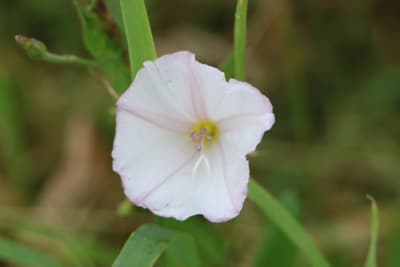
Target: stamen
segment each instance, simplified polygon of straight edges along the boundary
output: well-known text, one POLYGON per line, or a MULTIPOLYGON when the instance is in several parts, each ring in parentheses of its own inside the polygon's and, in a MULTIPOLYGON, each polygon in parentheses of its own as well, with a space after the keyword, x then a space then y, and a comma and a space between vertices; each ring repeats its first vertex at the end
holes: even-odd
POLYGON ((193 130, 191 133, 191 138, 194 142, 196 151, 202 151, 205 145, 207 145, 216 139, 217 139, 218 135, 218 130, 215 124, 212 122, 206 120, 202 120, 198 122, 193 126, 193 130))
POLYGON ((200 140, 200 136, 199 133, 195 132, 193 132, 191 136, 193 140, 198 141, 200 140))
POLYGON ((192 170, 192 179, 195 179, 197 174, 197 172, 202 162, 204 162, 207 172, 207 177, 211 176, 210 175, 210 166, 208 158, 206 157, 204 153, 201 153, 192 170))
POLYGON ((193 140, 199 143, 197 147, 196 148, 197 151, 201 151, 204 145, 204 139, 210 140, 209 137, 211 136, 207 135, 207 131, 206 128, 201 128, 200 131, 200 133, 196 132, 193 132, 192 135, 191 134, 193 140))

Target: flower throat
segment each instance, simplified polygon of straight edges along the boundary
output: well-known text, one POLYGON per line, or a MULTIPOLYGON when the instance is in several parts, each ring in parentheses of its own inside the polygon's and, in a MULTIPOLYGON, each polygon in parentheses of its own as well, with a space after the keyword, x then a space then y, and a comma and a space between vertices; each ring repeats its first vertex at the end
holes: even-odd
POLYGON ((195 142, 197 151, 202 151, 205 145, 208 145, 214 142, 218 139, 219 132, 218 131, 217 125, 213 122, 208 120, 200 120, 193 125, 191 136, 192 140, 195 142))
POLYGON ((209 161, 207 157, 204 152, 204 147, 211 144, 217 140, 219 132, 217 126, 214 122, 207 120, 201 120, 194 124, 192 130, 191 137, 196 146, 196 150, 201 153, 200 154, 192 170, 192 178, 195 179, 197 175, 198 170, 201 164, 203 163, 205 167, 207 172, 207 176, 210 176, 210 166, 209 161))

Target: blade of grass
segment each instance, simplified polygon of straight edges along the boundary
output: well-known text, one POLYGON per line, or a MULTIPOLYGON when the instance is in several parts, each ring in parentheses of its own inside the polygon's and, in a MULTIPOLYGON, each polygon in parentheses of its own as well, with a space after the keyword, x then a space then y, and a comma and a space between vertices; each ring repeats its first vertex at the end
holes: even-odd
POLYGON ((143 62, 148 60, 152 60, 156 58, 156 52, 152 34, 145 5, 144 0, 121 0, 121 8, 122 14, 128 46, 131 74, 132 80, 136 75, 137 71, 142 68, 143 62))
POLYGON ((234 70, 235 78, 239 80, 245 80, 245 63, 246 45, 247 23, 247 10, 248 0, 238 0, 236 7, 234 27, 234 70))
POLYGON ((234 76, 234 57, 235 56, 231 55, 221 64, 219 68, 225 73, 225 78, 228 80, 234 76))
POLYGON ((312 266, 317 267, 329 267, 330 265, 318 249, 313 241, 304 229, 282 205, 266 190, 262 187, 254 180, 250 178, 249 187, 249 199, 253 201, 261 210, 265 216, 273 222, 305 255, 312 266))
POLYGON ((376 255, 377 249, 378 233, 379 225, 379 221, 378 208, 374 199, 370 196, 367 197, 371 200, 371 209, 372 213, 371 226, 371 240, 368 255, 366 260, 365 267, 376 267, 377 265, 376 255))
POLYGON ((51 258, 41 253, 36 251, 10 240, 5 239, 0 236, 0 259, 13 264, 18 265, 44 267, 60 267, 63 266, 51 258))

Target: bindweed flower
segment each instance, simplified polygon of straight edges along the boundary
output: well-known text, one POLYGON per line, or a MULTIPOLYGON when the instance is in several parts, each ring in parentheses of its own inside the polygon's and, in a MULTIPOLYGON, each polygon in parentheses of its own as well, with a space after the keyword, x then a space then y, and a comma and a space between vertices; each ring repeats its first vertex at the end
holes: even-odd
POLYGON ((274 122, 271 102, 250 84, 231 79, 227 83, 224 73, 215 68, 198 62, 193 54, 188 52, 177 52, 145 63, 128 89, 119 99, 117 105, 117 124, 113 152, 113 168, 121 177, 126 196, 136 205, 149 209, 157 215, 182 220, 199 213, 212 222, 222 222, 236 217, 241 210, 247 194, 247 186, 249 178, 249 165, 245 155, 255 150, 265 131, 271 128, 274 122))

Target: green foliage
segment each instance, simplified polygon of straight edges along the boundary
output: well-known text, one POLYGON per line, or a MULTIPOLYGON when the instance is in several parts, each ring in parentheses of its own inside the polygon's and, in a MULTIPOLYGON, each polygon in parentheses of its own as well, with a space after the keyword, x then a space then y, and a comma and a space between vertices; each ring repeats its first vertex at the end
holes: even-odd
POLYGON ((60 267, 63 266, 55 261, 55 260, 48 256, 39 252, 22 245, 10 240, 5 239, 0 236, 0 259, 12 264, 31 267, 60 267))
POLYGON ((230 57, 226 59, 220 67, 220 68, 225 74, 225 78, 228 80, 234 77, 234 72, 235 72, 234 68, 235 68, 234 60, 234 56, 230 56, 230 57))
POLYGON ((25 227, 19 230, 19 234, 31 236, 40 239, 44 239, 48 242, 51 242, 60 247, 66 258, 73 266, 81 267, 96 266, 109 266, 112 262, 117 252, 115 249, 100 241, 91 239, 86 237, 58 229, 54 229, 43 227, 39 225, 25 225, 25 227))
POLYGON ((248 190, 249 199, 253 201, 261 210, 265 216, 269 219, 288 237, 307 258, 312 267, 329 267, 329 264, 315 245, 313 241, 304 229, 282 205, 266 190, 258 184, 255 180, 251 179, 249 185, 249 192, 248 190))
MULTIPOLYGON (((279 120, 263 146, 270 156, 266 159, 264 151, 260 149, 252 160, 253 174, 262 177, 267 173, 270 184, 279 184, 277 192, 289 186, 282 181, 282 175, 271 176, 270 173, 283 173, 293 181, 288 185, 298 191, 319 189, 307 195, 304 203, 312 217, 323 209, 323 216, 331 216, 331 210, 326 203, 343 204, 343 199, 352 199, 355 193, 373 190, 384 197, 380 206, 387 204, 387 221, 391 220, 391 212, 397 215, 398 203, 392 200, 398 199, 399 188, 398 125, 400 92, 396 35, 389 32, 398 25, 397 17, 386 16, 391 4, 379 4, 379 8, 370 12, 371 1, 357 1, 339 4, 323 1, 295 1, 283 4, 275 3, 271 13, 262 14, 268 23, 260 23, 260 19, 252 21, 252 38, 256 37, 260 66, 253 66, 264 78, 257 80, 261 88, 271 88, 271 98, 279 120), (262 35, 267 36, 267 42, 262 43, 262 35), (343 175, 346 180, 345 184, 339 180, 343 175)), ((28 177, 32 174, 23 162, 26 148, 25 139, 34 144, 30 153, 45 163, 34 167, 34 171, 40 173, 44 185, 49 173, 54 167, 54 161, 45 161, 53 156, 42 146, 39 153, 35 143, 43 144, 38 136, 44 131, 52 131, 51 125, 42 129, 38 129, 49 117, 24 113, 8 74, 16 71, 19 80, 25 80, 30 89, 24 91, 24 100, 37 106, 37 100, 50 96, 38 89, 55 90, 46 86, 58 75, 42 77, 27 63, 23 64, 8 46, 7 41, 17 31, 33 31, 52 45, 59 43, 64 47, 78 42, 75 25, 58 2, 45 0, 38 3, 28 1, 21 4, 15 1, 1 3, 0 14, 11 22, 0 30, 5 32, 1 45, 6 50, 4 57, 10 72, 0 78, 0 137, 2 160, 0 178, 28 177), (69 34, 74 38, 64 38, 69 34)), ((127 87, 131 79, 124 57, 123 37, 113 34, 96 7, 98 1, 78 0, 76 4, 83 28, 85 46, 115 88, 121 93, 127 87)), ((226 245, 213 226, 196 217, 185 222, 170 220, 161 224, 180 232, 188 232, 192 237, 179 234, 165 251, 161 266, 199 266, 198 256, 204 266, 226 266, 226 245)), ((281 220, 288 214, 281 210, 270 211, 277 202, 268 202, 268 192, 256 191, 251 181, 249 195, 261 208, 274 224, 268 225, 269 232, 259 251, 256 266, 290 266, 296 249, 293 244, 307 248, 308 236, 303 240, 294 233, 299 226, 290 227, 290 220, 281 220)), ((143 1, 125 1, 125 22, 131 21, 126 28, 131 34, 129 53, 132 62, 136 62, 132 72, 132 77, 145 60, 155 58, 154 46, 143 1)), ((114 252, 111 248, 99 246, 102 238, 93 230, 93 242, 85 242, 79 238, 49 234, 48 238, 57 241, 65 250, 69 261, 75 266, 108 266, 114 252)), ((234 55, 221 67, 227 77, 245 78, 246 14, 247 1, 238 1, 235 18, 234 55)), ((384 266, 400 267, 400 232, 394 234, 389 226, 383 230, 384 238, 393 237, 393 242, 385 245, 385 251, 391 252, 384 266)), ((182 23, 180 8, 168 8, 169 4, 158 3, 156 24, 172 18, 180 18, 166 27, 168 33, 173 33, 182 23)), ((376 204, 372 203, 371 245, 366 266, 375 266, 378 220, 376 204)), ((332 262, 334 266, 355 266, 354 249, 349 244, 341 244, 337 257, 352 259, 332 262)), ((117 24, 124 34, 120 3, 116 0, 105 0, 117 24)), ((332 256, 332 240, 317 232, 328 253, 332 256)), ((202 20, 213 21, 211 9, 197 11, 202 20)), ((52 57, 53 62, 71 63, 73 57, 52 57)), ((121 208, 122 214, 130 214, 131 204, 125 203, 121 208)), ((326 230, 326 222, 315 219, 318 230, 326 230)), ((345 207, 339 215, 351 220, 351 215, 345 207)), ((219 4, 214 6, 217 14, 226 8, 219 4)), ((61 102, 51 94, 48 102, 61 102)), ((80 89, 76 80, 67 81, 80 89)), ((15 192, 24 191, 27 186, 20 186, 15 192)), ((158 27, 159 33, 165 33, 165 29, 158 27)), ((231 242, 243 242, 240 238, 231 242)), ((199 5, 193 4, 195 10, 199 5)))
POLYGON ((118 26, 119 30, 120 30, 122 35, 124 35, 125 34, 124 29, 122 14, 122 13, 119 0, 105 0, 107 7, 110 11, 115 22, 118 26))
POLYGON ((371 238, 369 250, 365 265, 363 266, 368 267, 376 267, 377 265, 376 253, 377 253, 378 232, 379 228, 379 221, 378 208, 375 201, 372 197, 368 197, 371 201, 371 210, 372 214, 371 225, 371 238))
POLYGON ((171 243, 170 247, 166 250, 165 255, 163 267, 199 267, 203 266, 201 263, 198 251, 197 246, 194 239, 191 235, 187 234, 181 234, 175 241, 171 243))
POLYGON ((40 41, 33 38, 27 38, 21 35, 17 35, 15 38, 17 43, 24 49, 29 57, 33 59, 42 59, 47 52, 47 48, 44 43, 40 41))
POLYGON ((235 78, 239 80, 245 80, 245 69, 246 53, 247 17, 247 6, 248 0, 238 0, 236 8, 234 28, 234 68, 235 78))
POLYGON ((183 222, 172 219, 160 219, 159 221, 161 225, 178 231, 183 232, 190 234, 196 242, 203 265, 210 266, 223 266, 226 264, 227 256, 227 249, 225 243, 221 234, 215 227, 216 226, 212 224, 199 217, 192 217, 183 222))
POLYGON ((399 254, 400 248, 400 223, 398 219, 397 218, 396 223, 397 223, 392 235, 391 236, 389 242, 388 248, 383 258, 386 260, 384 260, 385 264, 382 266, 386 266, 395 267, 400 266, 400 252, 399 254))
POLYGON ((143 61, 156 59, 156 51, 145 5, 144 0, 121 0, 121 9, 125 27, 125 32, 127 38, 131 73, 132 80, 136 75, 137 71, 143 67, 143 61))
MULTIPOLYGON (((294 263, 297 250, 293 243, 288 238, 279 228, 277 225, 273 225, 266 235, 259 249, 258 253, 255 258, 255 262, 254 267, 263 267, 267 266, 282 267, 292 267, 294 263)), ((282 196, 281 201, 282 205, 297 218, 299 217, 299 204, 296 197, 293 193, 287 193, 282 196)))
POLYGON ((179 232, 155 225, 143 225, 133 233, 132 233, 122 249, 118 257, 112 267, 123 267, 134 266, 149 267, 153 266, 162 253, 175 242, 182 237, 185 243, 176 247, 170 252, 176 260, 177 253, 176 249, 183 248, 182 245, 190 243, 184 249, 188 257, 182 258, 180 264, 191 264, 183 266, 198 266, 190 256, 194 256, 197 254, 190 248, 194 249, 194 245, 192 241, 188 241, 186 234, 179 233, 179 232))
POLYGON ((90 4, 83 0, 75 0, 74 2, 80 19, 83 35, 83 40, 86 48, 99 64, 106 77, 117 92, 121 93, 129 86, 130 82, 129 74, 125 63, 123 59, 123 48, 122 44, 117 42, 113 36, 111 31, 107 29, 107 25, 99 17, 95 9, 97 1, 92 1, 90 4))
POLYGON ((22 115, 18 107, 18 99, 14 86, 0 73, 0 144, 1 142, 0 151, 0 157, 5 161, 5 169, 10 178, 17 184, 22 186, 26 185, 27 180, 25 179, 30 170, 30 161, 25 152, 26 147, 23 131, 24 131, 20 116, 22 115))
POLYGON ((26 53, 30 58, 38 60, 42 60, 54 63, 58 63, 77 64, 90 67, 96 67, 96 62, 81 58, 74 55, 61 55, 48 52, 46 45, 42 42, 38 40, 33 38, 29 38, 18 34, 15 38, 17 43, 24 49, 26 53))

